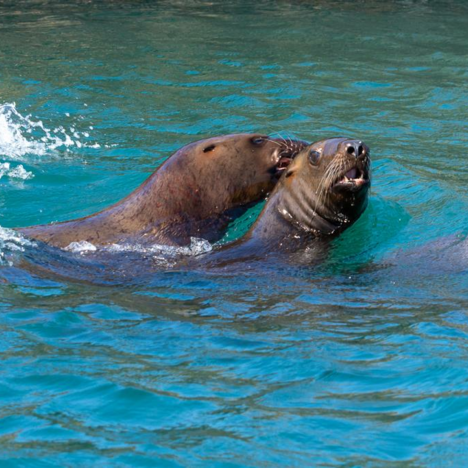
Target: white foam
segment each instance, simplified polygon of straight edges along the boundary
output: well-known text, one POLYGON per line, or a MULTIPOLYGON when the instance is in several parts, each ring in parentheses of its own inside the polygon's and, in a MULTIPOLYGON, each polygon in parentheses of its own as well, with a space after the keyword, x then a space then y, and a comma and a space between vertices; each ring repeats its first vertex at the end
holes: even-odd
POLYGON ((192 255, 194 256, 199 255, 210 252, 213 248, 211 243, 208 241, 204 239, 191 237, 191 244, 189 248, 188 246, 189 251, 188 255, 192 255))
POLYGON ((5 228, 0 226, 0 242, 14 242, 21 245, 26 246, 32 246, 37 245, 31 241, 26 238, 20 233, 14 230, 9 228, 5 228))
POLYGON ((173 258, 180 256, 194 256, 206 253, 212 250, 212 245, 206 240, 192 237, 190 246, 184 247, 179 247, 155 244, 149 246, 138 244, 112 244, 108 246, 98 247, 91 243, 86 241, 73 242, 63 249, 74 253, 85 254, 98 251, 98 250, 113 253, 123 253, 127 252, 138 253, 164 259, 173 258))
POLYGON ((160 255, 165 257, 188 256, 194 256, 206 253, 212 250, 212 246, 209 241, 204 239, 191 237, 191 242, 190 246, 184 247, 179 247, 156 244, 148 246, 144 246, 139 244, 113 244, 105 249, 111 252, 136 252, 144 254, 160 255))
POLYGON ((97 247, 91 243, 86 241, 82 241, 78 242, 74 242, 70 243, 67 247, 64 248, 64 250, 73 252, 74 253, 82 253, 93 252, 97 250, 97 247))
POLYGON ((26 180, 30 179, 34 177, 33 173, 26 170, 24 168, 21 164, 13 168, 12 169, 10 163, 0 163, 0 179, 4 177, 8 177, 12 179, 26 180))
MULTIPOLYGON (((191 237, 190 246, 184 247, 178 247, 156 244, 148 246, 144 246, 139 244, 113 244, 109 246, 99 248, 90 242, 85 241, 73 242, 62 250, 70 252, 85 255, 100 251, 112 253, 132 252, 150 256, 157 261, 170 264, 170 261, 182 256, 197 256, 211 251, 213 247, 210 242, 204 239, 196 238, 191 237)), ((0 265, 12 265, 11 261, 7 260, 7 253, 24 252, 26 247, 37 247, 37 243, 26 238, 18 232, 12 229, 4 228, 0 226, 0 265)))

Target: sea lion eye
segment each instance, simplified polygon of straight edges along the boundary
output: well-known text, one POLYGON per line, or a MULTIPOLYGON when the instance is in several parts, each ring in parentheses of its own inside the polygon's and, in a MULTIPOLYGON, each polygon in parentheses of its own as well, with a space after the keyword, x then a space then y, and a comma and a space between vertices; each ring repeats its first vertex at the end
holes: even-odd
POLYGON ((258 146, 262 145, 267 141, 268 137, 255 137, 251 139, 252 144, 258 146))
POLYGON ((317 165, 321 155, 321 153, 315 150, 311 150, 309 153, 308 158, 310 163, 314 165, 317 165))

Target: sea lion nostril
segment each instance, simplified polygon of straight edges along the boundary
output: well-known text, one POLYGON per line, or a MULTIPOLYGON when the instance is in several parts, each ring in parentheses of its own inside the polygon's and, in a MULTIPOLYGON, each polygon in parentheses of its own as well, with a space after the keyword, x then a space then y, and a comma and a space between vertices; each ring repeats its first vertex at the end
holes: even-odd
POLYGON ((365 150, 364 146, 361 141, 357 142, 348 143, 346 150, 347 154, 354 155, 356 158, 365 154, 365 150))

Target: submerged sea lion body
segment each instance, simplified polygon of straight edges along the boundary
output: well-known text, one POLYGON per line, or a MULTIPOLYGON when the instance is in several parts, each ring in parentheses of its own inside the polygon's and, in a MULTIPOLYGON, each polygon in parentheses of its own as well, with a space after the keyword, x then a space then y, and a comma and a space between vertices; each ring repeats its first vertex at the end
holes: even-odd
POLYGON ((314 143, 302 149, 284 172, 259 217, 242 239, 226 245, 216 252, 199 259, 208 265, 225 264, 256 258, 260 259, 280 253, 295 253, 306 247, 325 245, 322 241, 340 233, 357 221, 366 208, 370 183, 370 150, 362 141, 346 138, 334 138, 314 143))
POLYGON ((214 241, 221 237, 230 220, 230 211, 259 200, 272 190, 281 173, 295 154, 308 144, 301 141, 288 141, 255 134, 236 134, 197 141, 182 148, 174 154, 138 188, 121 201, 102 211, 83 218, 55 224, 35 226, 18 229, 22 234, 63 249, 74 242, 86 241, 98 246, 127 242, 145 244, 188 245, 192 236, 214 241))

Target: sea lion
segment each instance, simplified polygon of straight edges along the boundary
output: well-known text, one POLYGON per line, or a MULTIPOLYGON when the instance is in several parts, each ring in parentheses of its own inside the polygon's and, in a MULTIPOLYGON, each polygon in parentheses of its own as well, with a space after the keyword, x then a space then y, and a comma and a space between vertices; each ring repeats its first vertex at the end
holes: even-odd
POLYGON ((74 242, 85 241, 100 246, 125 242, 182 246, 190 244, 191 237, 200 237, 213 242, 221 237, 231 218, 231 211, 259 200, 272 190, 279 177, 291 160, 308 143, 269 137, 258 134, 234 134, 197 141, 182 148, 174 154, 138 188, 125 198, 107 209, 83 218, 55 224, 35 226, 17 229, 25 236, 39 240, 54 246, 64 248, 74 242))
MULTIPOLYGON (((39 242, 40 248, 25 248, 21 255, 23 268, 35 273, 67 278, 94 284, 139 284, 151 281, 155 274, 168 268, 175 268, 179 271, 211 271, 219 269, 231 274, 259 274, 273 271, 276 277, 283 267, 316 266, 328 258, 330 240, 355 222, 365 210, 370 182, 370 150, 362 141, 346 138, 334 138, 317 142, 302 149, 287 167, 269 198, 258 219, 244 237, 231 243, 209 249, 200 255, 189 255, 176 248, 167 263, 164 251, 155 254, 151 245, 135 250, 123 250, 123 255, 111 247, 98 249, 85 255, 75 255, 39 242)), ((130 238, 135 238, 132 232, 130 238)))
POLYGON ((328 239, 332 236, 340 233, 357 221, 366 208, 370 183, 370 151, 367 145, 359 140, 347 138, 333 138, 316 142, 302 149, 284 172, 255 223, 245 235, 239 240, 223 246, 216 252, 208 254, 198 260, 207 265, 226 265, 232 262, 245 261, 249 259, 261 259, 282 252, 294 253, 312 244, 312 240, 328 239))

